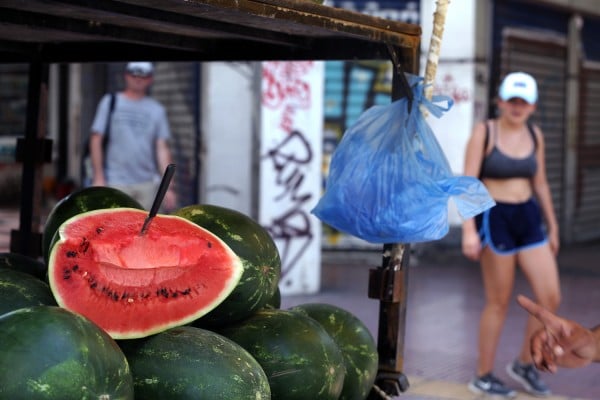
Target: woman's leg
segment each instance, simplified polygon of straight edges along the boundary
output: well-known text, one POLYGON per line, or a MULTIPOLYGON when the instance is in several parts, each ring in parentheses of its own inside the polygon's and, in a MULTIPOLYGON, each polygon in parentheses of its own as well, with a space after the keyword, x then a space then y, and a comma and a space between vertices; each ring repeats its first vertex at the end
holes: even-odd
POLYGON ((493 370, 496 352, 500 336, 505 320, 514 282, 516 259, 516 255, 498 255, 487 246, 482 252, 481 263, 481 268, 485 294, 485 305, 481 315, 479 329, 479 354, 477 374, 481 376, 493 370))
MULTIPOLYGON (((561 297, 559 275, 556 259, 548 244, 521 251, 518 256, 518 262, 523 272, 531 287, 537 302, 546 308, 554 312, 559 306, 561 297)), ((530 351, 530 336, 537 330, 541 328, 540 323, 533 317, 529 316, 527 323, 524 341, 519 357, 520 362, 528 364, 532 362, 530 351)))

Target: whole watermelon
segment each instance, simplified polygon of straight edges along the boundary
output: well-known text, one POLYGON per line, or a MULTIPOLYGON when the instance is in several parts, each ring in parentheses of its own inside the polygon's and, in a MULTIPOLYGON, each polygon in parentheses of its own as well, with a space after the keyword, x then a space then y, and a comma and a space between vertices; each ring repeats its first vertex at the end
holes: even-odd
POLYGON ((188 206, 177 210, 174 214, 189 220, 213 233, 226 243, 242 261, 244 268, 243 274, 237 286, 227 299, 212 311, 195 322, 198 327, 216 327, 242 320, 265 306, 275 295, 278 288, 278 283, 281 273, 281 262, 278 250, 273 240, 265 228, 248 216, 235 210, 213 205, 202 204, 188 206))
POLYGON ((134 398, 132 377, 126 358, 114 340, 103 331, 87 319, 59 307, 37 306, 17 310, 0 316, 0 341, 2 348, 0 355, 0 399, 55 400, 130 400, 134 398))
POLYGON ((277 309, 262 309, 243 321, 220 328, 219 332, 244 347, 259 363, 267 375, 273 400, 337 400, 342 390, 345 373, 344 360, 339 348, 331 337, 318 322, 313 319, 296 312, 277 309))
POLYGON ((29 256, 11 252, 0 253, 0 268, 7 268, 27 273, 43 281, 47 282, 47 267, 45 263, 35 258, 29 256))
POLYGON ((321 324, 325 330, 329 333, 340 349, 344 358, 346 373, 343 390, 338 400, 363 400, 367 398, 375 382, 378 368, 378 355, 376 343, 367 326, 352 313, 335 305, 320 303, 307 303, 290 308, 290 310, 311 317, 321 324))
POLYGON ((95 187, 87 187, 73 192, 60 200, 51 210, 46 220, 42 234, 42 255, 47 263, 51 249, 50 248, 55 234, 61 224, 73 216, 89 211, 101 209, 124 207, 143 209, 142 205, 136 200, 127 194, 115 188, 94 186, 95 187))
POLYGON ((48 284, 27 273, 7 268, 0 268, 0 315, 22 308, 26 307, 42 305, 56 305, 56 302, 48 284))
POLYGON ((271 398, 270 389, 266 375, 256 360, 239 345, 219 334, 199 328, 187 326, 171 329, 144 339, 130 340, 119 342, 130 364, 134 380, 134 390, 138 399, 151 400, 165 400, 227 399, 244 400, 267 400, 271 398))
POLYGON ((264 308, 271 309, 280 309, 281 307, 281 292, 279 288, 280 287, 278 287, 272 297, 268 300, 264 306, 264 308))

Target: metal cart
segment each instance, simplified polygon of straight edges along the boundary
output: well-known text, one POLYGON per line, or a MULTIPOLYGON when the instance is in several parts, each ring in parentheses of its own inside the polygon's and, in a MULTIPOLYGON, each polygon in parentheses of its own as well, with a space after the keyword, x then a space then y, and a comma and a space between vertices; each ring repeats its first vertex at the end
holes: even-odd
MULTIPOLYGON (((410 94, 402 71, 416 73, 418 69, 421 30, 420 26, 396 22, 300 0, 113 0, 104 1, 54 0, 0 1, 0 59, 5 63, 29 63, 26 133, 17 143, 17 160, 23 164, 19 228, 11 233, 11 251, 32 256, 39 256, 42 180, 42 166, 51 159, 52 142, 45 137, 47 83, 49 63, 108 61, 125 61, 153 54, 154 61, 319 60, 392 60, 394 67, 392 98, 396 99, 410 94)), ((408 387, 408 381, 402 371, 408 270, 408 245, 391 243, 383 246, 382 264, 369 272, 368 296, 380 301, 378 348, 380 360, 376 386, 369 397, 373 399, 398 395, 408 387)), ((59 157, 66 157, 66 152, 59 152, 59 157)))

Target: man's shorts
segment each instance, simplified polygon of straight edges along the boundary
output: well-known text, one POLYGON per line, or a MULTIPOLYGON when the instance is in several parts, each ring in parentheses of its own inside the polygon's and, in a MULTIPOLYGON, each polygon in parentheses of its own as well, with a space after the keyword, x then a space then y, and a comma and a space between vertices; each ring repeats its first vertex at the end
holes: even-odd
POLYGON ((150 210, 157 192, 158 190, 159 183, 151 181, 152 182, 146 182, 130 184, 117 184, 109 185, 122 191, 132 197, 140 203, 146 210, 150 210))
POLYGON ((541 215, 540 208, 536 200, 533 198, 523 203, 505 203, 497 202, 495 206, 476 216, 475 219, 476 225, 481 238, 482 246, 489 246, 495 253, 505 255, 510 255, 526 249, 542 245, 547 242, 541 215))

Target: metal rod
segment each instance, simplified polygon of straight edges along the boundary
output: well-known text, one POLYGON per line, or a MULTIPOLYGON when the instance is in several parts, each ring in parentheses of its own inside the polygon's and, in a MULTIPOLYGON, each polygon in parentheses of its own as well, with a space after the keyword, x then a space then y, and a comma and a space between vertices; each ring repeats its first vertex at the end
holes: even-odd
POLYGON ((153 218, 156 216, 161 205, 175 171, 175 164, 169 164, 166 168, 156 195, 150 211, 144 222, 139 235, 143 235, 147 230, 153 218))

